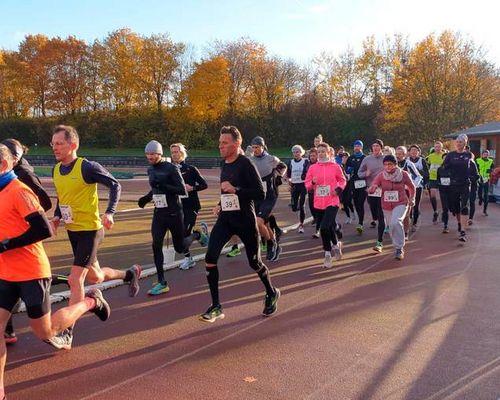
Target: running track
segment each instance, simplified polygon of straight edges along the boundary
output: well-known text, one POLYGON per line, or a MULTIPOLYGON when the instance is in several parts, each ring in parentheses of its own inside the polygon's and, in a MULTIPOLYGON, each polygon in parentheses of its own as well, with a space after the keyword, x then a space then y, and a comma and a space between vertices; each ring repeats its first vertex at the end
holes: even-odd
MULTIPOLYGON (((172 290, 167 296, 149 299, 145 293, 151 285, 152 278, 143 280, 141 293, 134 299, 128 298, 124 286, 104 292, 114 311, 110 320, 103 323, 89 313, 77 324, 73 350, 58 352, 38 340, 26 328, 25 315, 16 316, 19 338, 18 344, 9 348, 6 383, 9 400, 160 399, 426 399, 500 399, 500 266, 499 257, 500 207, 492 203, 489 218, 477 215, 466 245, 461 247, 454 232, 444 236, 430 221, 428 201, 425 197, 421 228, 412 237, 403 262, 394 261, 389 245, 380 256, 370 251, 375 239, 375 229, 367 229, 362 237, 355 236, 353 224, 345 228, 344 259, 331 270, 321 268, 322 254, 319 240, 310 239, 313 230, 309 225, 304 236, 291 231, 282 238, 284 251, 278 263, 269 263, 273 283, 283 291, 277 314, 269 318, 261 317, 263 290, 257 276, 247 267, 244 256, 234 259, 221 258, 221 299, 227 318, 212 324, 199 323, 196 316, 210 304, 202 263, 188 271, 167 271, 172 290)), ((285 200, 280 200, 279 219, 283 225, 295 222, 294 216, 287 209, 285 200)))

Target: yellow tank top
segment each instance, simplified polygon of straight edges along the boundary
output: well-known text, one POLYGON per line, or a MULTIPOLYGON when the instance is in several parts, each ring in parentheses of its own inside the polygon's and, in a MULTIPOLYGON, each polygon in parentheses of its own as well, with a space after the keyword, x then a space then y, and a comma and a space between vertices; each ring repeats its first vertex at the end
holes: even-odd
POLYGON ((82 165, 83 159, 78 157, 70 173, 66 175, 61 175, 60 170, 61 163, 56 164, 53 177, 59 203, 60 210, 67 229, 71 231, 87 231, 98 230, 102 228, 102 224, 99 214, 97 184, 89 184, 84 181, 82 170, 82 165))
POLYGON ((444 154, 432 153, 427 156, 427 160, 429 165, 429 179, 432 180, 437 180, 437 171, 439 167, 443 164, 444 160, 444 154))

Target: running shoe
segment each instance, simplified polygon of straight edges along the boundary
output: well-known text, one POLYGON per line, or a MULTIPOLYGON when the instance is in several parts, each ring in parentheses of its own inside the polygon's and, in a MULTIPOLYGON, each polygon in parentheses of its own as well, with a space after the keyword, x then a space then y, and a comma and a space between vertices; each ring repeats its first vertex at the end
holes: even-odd
POLYGON ((442 233, 445 234, 449 233, 450 231, 447 225, 445 225, 443 229, 442 233))
POLYGON ((395 252, 395 259, 399 260, 403 260, 404 258, 404 250, 402 249, 396 249, 395 252))
POLYGON ((193 267, 195 267, 196 263, 193 259, 192 257, 185 257, 183 261, 179 266, 179 269, 183 270, 187 270, 193 267))
POLYGON ((4 332, 4 340, 6 344, 13 344, 17 343, 18 339, 15 333, 16 332, 4 332))
POLYGON ((278 261, 279 259, 279 257, 282 251, 282 247, 278 244, 277 244, 275 249, 274 256, 270 261, 278 261))
POLYGON ((102 321, 106 321, 109 317, 111 313, 111 309, 109 305, 103 296, 102 291, 96 288, 94 288, 89 290, 86 294, 87 297, 95 298, 96 303, 95 307, 89 311, 93 313, 102 321))
POLYGON ((298 228, 298 233, 302 233, 300 234, 304 233, 304 228, 302 224, 300 224, 298 228))
POLYGON ((377 241, 375 246, 373 248, 374 251, 380 253, 382 252, 383 248, 383 243, 379 241, 377 241))
POLYGON ((275 256, 276 248, 277 248, 277 244, 274 240, 272 247, 270 249, 268 245, 267 247, 266 260, 272 261, 275 256))
POLYGON ((336 244, 333 248, 333 251, 335 258, 336 261, 340 261, 342 258, 343 253, 342 252, 342 242, 338 241, 337 246, 336 244))
POLYGON ((218 319, 223 319, 225 316, 222 309, 221 305, 213 306, 212 304, 207 310, 207 311, 200 315, 198 319, 201 321, 206 322, 212 323, 216 321, 218 319))
POLYGON ((405 240, 409 240, 409 233, 407 232, 404 233, 405 237, 405 240))
POLYGON ((49 339, 44 340, 44 342, 50 345, 59 350, 70 350, 72 346, 72 342, 73 338, 71 331, 67 329, 66 329, 61 332, 55 336, 49 339))
POLYGON ((459 240, 462 242, 466 242, 467 240, 466 232, 465 231, 461 231, 459 236, 459 240))
POLYGON ((264 302, 264 308, 262 314, 265 316, 269 316, 275 313, 277 309, 277 303, 280 296, 280 291, 278 288, 274 288, 274 294, 270 296, 266 294, 264 302))
POLYGON ((352 219, 351 217, 347 217, 345 221, 345 224, 350 224, 352 223, 352 219))
POLYGON ((467 223, 469 226, 473 225, 473 220, 471 219, 469 219, 467 223))
POLYGON ((326 269, 332 268, 332 257, 331 252, 327 251, 325 251, 324 263, 323 264, 324 268, 328 268, 326 269))
POLYGON ((266 243, 262 243, 261 241, 260 247, 261 253, 267 252, 267 241, 266 243))
POLYGON ((320 232, 319 230, 315 232, 312 236, 312 238, 320 238, 320 232))
POLYGON ((434 212, 433 214, 433 218, 432 222, 435 224, 437 223, 439 214, 437 213, 439 212, 434 212))
POLYGON ((483 211, 483 215, 485 216, 489 216, 488 215, 487 211, 483 211))
POLYGON ((360 235, 362 234, 364 230, 363 226, 359 224, 356 228, 357 233, 360 235))
POLYGON ((241 255, 241 249, 240 251, 239 247, 234 247, 236 248, 230 249, 232 250, 227 253, 226 257, 235 257, 241 255))
POLYGON ((203 222, 201 222, 200 225, 201 232, 200 233, 200 237, 198 241, 202 247, 206 247, 208 245, 209 239, 209 229, 207 223, 203 222))
POLYGON ((372 221, 370 224, 371 229, 372 228, 375 228, 377 225, 376 221, 372 221))
POLYGON ((139 282, 142 270, 141 266, 139 264, 135 264, 127 271, 130 271, 132 277, 128 283, 129 287, 128 286, 129 296, 132 297, 136 297, 139 292, 140 288, 139 282))
POLYGON ((156 283, 156 284, 153 288, 148 291, 148 295, 153 296, 155 296, 165 294, 169 292, 170 290, 169 286, 165 283, 165 284, 160 283, 156 283))

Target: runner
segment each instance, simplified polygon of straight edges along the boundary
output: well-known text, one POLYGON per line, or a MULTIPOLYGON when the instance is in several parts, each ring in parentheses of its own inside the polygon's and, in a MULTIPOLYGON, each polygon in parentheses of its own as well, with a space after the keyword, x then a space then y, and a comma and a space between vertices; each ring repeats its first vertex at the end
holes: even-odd
MULTIPOLYGON (((182 204, 182 208, 184 224, 184 234, 186 237, 190 236, 195 225, 199 211, 201 208, 198 192, 205 190, 208 186, 206 181, 201 175, 197 168, 186 163, 187 152, 183 143, 175 143, 170 146, 170 150, 172 161, 180 170, 188 196, 180 196, 182 204)), ((196 265, 191 255, 188 247, 184 254, 185 259, 179 267, 182 270, 186 270, 196 265)))
POLYGON ((430 201, 433 209, 433 223, 437 223, 439 215, 437 209, 437 196, 438 190, 437 171, 444 161, 444 157, 446 154, 443 149, 443 143, 437 140, 434 144, 433 150, 427 157, 427 162, 429 166, 429 178, 428 185, 430 197, 430 201))
POLYGON ((444 169, 448 170, 450 174, 450 179, 441 184, 445 185, 449 183, 449 192, 448 201, 450 211, 456 216, 459 234, 459 239, 462 243, 467 241, 467 237, 465 229, 467 222, 469 211, 468 209, 469 205, 470 179, 477 171, 475 164, 472 159, 472 154, 464 149, 468 141, 468 137, 464 134, 459 134, 455 141, 456 150, 448 153, 445 158, 443 165, 444 169))
POLYGON ((493 159, 489 157, 491 153, 487 150, 483 150, 481 158, 476 160, 476 163, 478 167, 480 178, 478 190, 479 202, 479 206, 483 205, 483 215, 488 216, 487 210, 489 201, 489 184, 492 173, 494 169, 494 163, 493 159))
POLYGON ((412 231, 416 231, 418 225, 418 221, 420 214, 420 204, 422 196, 424 186, 426 185, 429 178, 429 172, 427 164, 425 160, 421 155, 421 150, 419 146, 414 144, 409 147, 409 159, 417 168, 422 178, 419 178, 418 181, 414 181, 416 188, 415 205, 413 206, 412 219, 412 231))
MULTIPOLYGON (((367 187, 370 187, 374 178, 384 170, 382 150, 384 146, 382 140, 376 139, 372 145, 372 154, 365 157, 362 161, 358 171, 358 175, 361 179, 365 179, 367 187)), ((385 227, 385 223, 383 211, 381 204, 380 191, 375 191, 374 193, 368 194, 368 201, 373 219, 371 225, 373 227, 377 226, 377 220, 378 222, 378 231, 377 240, 373 250, 377 252, 382 252, 383 246, 383 238, 385 227)))
POLYGON ((287 165, 287 177, 291 194, 292 206, 292 212, 299 212, 299 220, 298 233, 304 233, 304 229, 303 225, 305 218, 305 198, 307 192, 304 183, 305 176, 309 165, 309 160, 303 157, 305 150, 299 145, 294 145, 292 148, 293 157, 287 165))
MULTIPOLYGON (((57 163, 53 170, 53 178, 58 200, 52 221, 53 230, 55 234, 61 221, 65 223, 65 227, 73 250, 74 258, 69 277, 70 293, 69 305, 73 305, 84 300, 84 286, 85 280, 93 284, 116 279, 121 279, 128 284, 128 289, 129 296, 134 297, 138 295, 141 269, 137 264, 125 271, 109 268, 102 268, 97 259, 97 249, 104 236, 103 226, 107 229, 111 229, 114 224, 114 215, 121 191, 121 186, 111 174, 99 164, 77 156, 77 151, 79 147, 79 137, 77 131, 71 126, 58 125, 54 128, 51 144, 57 163), (109 199, 106 211, 100 218, 97 188, 97 184, 101 184, 109 188, 109 199)), ((72 341, 73 332, 70 328, 66 333, 72 341)))
POLYGON ((383 161, 384 171, 375 177, 368 191, 370 194, 374 193, 378 188, 382 193, 381 199, 385 217, 386 217, 392 242, 395 249, 394 255, 396 259, 401 260, 404 258, 405 234, 403 224, 405 216, 408 211, 408 204, 413 202, 415 198, 415 186, 408 173, 398 166, 397 159, 392 155, 385 155, 383 161), (409 196, 407 195, 408 190, 409 196))
POLYGON ((331 252, 333 243, 333 252, 337 261, 342 258, 342 242, 338 239, 336 216, 338 212, 340 204, 340 196, 346 185, 346 178, 340 166, 331 160, 329 156, 331 149, 329 145, 325 143, 320 143, 317 148, 318 154, 318 162, 310 167, 307 172, 305 180, 305 185, 308 191, 314 190, 314 206, 320 216, 321 222, 320 229, 324 253, 325 251, 324 264, 325 268, 332 268, 332 257, 331 252))
MULTIPOLYGON (((50 264, 41 241, 51 236, 50 224, 34 192, 18 180, 13 170, 14 159, 6 145, 0 145, 0 307, 0 329, 4 330, 13 309, 20 299, 24 301, 30 325, 36 336, 45 341, 52 341, 54 346, 67 349, 71 345, 67 337, 55 336, 66 328, 71 326, 87 311, 93 312, 103 321, 109 318, 110 309, 101 292, 96 289, 87 293, 82 300, 51 314, 50 293, 50 264)), ((5 400, 4 373, 7 355, 5 342, 0 340, 0 398, 5 400)))
POLYGON ((281 247, 278 243, 273 229, 269 225, 269 218, 278 199, 278 192, 276 182, 277 176, 283 176, 286 172, 286 165, 276 157, 269 154, 263 138, 257 135, 251 142, 254 154, 250 159, 255 165, 262 179, 265 195, 264 200, 257 200, 255 203, 255 209, 257 217, 258 228, 263 241, 263 249, 266 248, 266 259, 270 261, 277 261, 281 253, 281 247))
POLYGON ((361 235, 363 233, 364 213, 364 206, 367 195, 366 188, 366 180, 359 177, 358 174, 359 169, 363 160, 366 156, 363 152, 363 143, 360 139, 353 142, 353 154, 349 156, 346 162, 346 171, 350 176, 346 191, 351 193, 358 218, 358 225, 355 230, 361 235))
MULTIPOLYGON (((39 202, 44 210, 46 212, 52 208, 52 203, 49 196, 42 186, 39 178, 35 175, 33 167, 29 163, 24 157, 27 151, 27 148, 21 144, 18 140, 12 138, 1 141, 9 150, 13 158, 14 165, 13 170, 19 180, 30 188, 34 192, 37 197, 39 202)), ((5 344, 15 344, 17 341, 17 337, 14 330, 12 318, 11 317, 7 323, 4 335, 5 344)), ((14 313, 18 311, 18 305, 11 311, 14 313)), ((65 278, 67 284, 67 277, 63 276, 59 276, 63 279, 65 278)))
POLYGON ((195 229, 189 236, 185 236, 185 230, 182 207, 179 196, 187 196, 187 190, 179 168, 163 158, 163 148, 159 142, 152 140, 145 146, 145 154, 149 164, 148 171, 149 183, 151 188, 150 192, 138 200, 139 207, 144 208, 146 204, 153 201, 154 209, 151 228, 153 257, 157 273, 158 282, 148 291, 148 295, 154 296, 168 293, 170 289, 165 278, 163 267, 164 263, 163 244, 167 231, 170 231, 175 251, 180 254, 186 254, 193 240, 198 240, 202 246, 206 246, 208 242, 208 228, 206 224, 202 224, 201 232, 195 229))
POLYGON ((466 145, 465 150, 471 153, 472 157, 473 165, 477 173, 470 176, 470 181, 469 204, 469 218, 467 222, 469 226, 473 224, 473 219, 475 215, 476 206, 476 202, 478 191, 479 178, 480 178, 478 171, 478 167, 475 161, 475 155, 470 151, 470 146, 466 145))
MULTIPOLYGON (((346 217, 345 224, 350 224, 354 221, 355 217, 355 212, 353 202, 352 190, 345 190, 342 192, 341 201, 342 207, 345 213, 346 213, 346 217)), ((342 157, 341 167, 345 175, 347 182, 350 178, 350 174, 346 170, 346 166, 348 158, 349 160, 350 154, 344 150, 342 157)))
POLYGON ((264 303, 263 316, 269 316, 276 312, 280 291, 272 286, 267 266, 262 262, 259 247, 259 235, 254 205, 254 201, 262 201, 265 197, 263 183, 255 166, 248 158, 238 153, 242 140, 241 134, 235 126, 223 126, 220 131, 219 146, 221 157, 224 161, 221 171, 221 200, 219 205, 215 207, 214 212, 218 217, 212 231, 205 258, 208 283, 212 300, 212 304, 207 311, 199 316, 200 321, 212 322, 225 317, 219 299, 219 274, 217 263, 222 249, 232 235, 238 235, 245 246, 249 266, 256 271, 266 290, 264 303))
MULTIPOLYGON (((312 190, 307 192, 308 194, 308 204, 310 212, 313 218, 311 225, 315 226, 316 230, 312 237, 315 238, 320 238, 319 228, 319 224, 317 222, 317 211, 314 207, 314 191, 312 190)), ((316 148, 311 148, 308 152, 308 161, 309 159, 308 169, 312 165, 316 163, 318 156, 316 148)), ((306 173, 307 175, 307 170, 306 173)))

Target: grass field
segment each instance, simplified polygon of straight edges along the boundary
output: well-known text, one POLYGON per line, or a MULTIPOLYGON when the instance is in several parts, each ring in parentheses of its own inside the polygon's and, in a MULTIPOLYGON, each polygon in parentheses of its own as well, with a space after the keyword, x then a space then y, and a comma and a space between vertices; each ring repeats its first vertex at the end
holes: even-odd
MULTIPOLYGON (((144 156, 144 148, 98 148, 80 147, 78 154, 81 156, 144 156)), ((217 148, 211 149, 194 149, 192 150, 188 149, 188 155, 192 157, 219 157, 219 152, 217 148)), ((34 147, 34 146, 29 149, 29 155, 52 155, 52 150, 49 146, 43 147, 34 147)), ((276 148, 272 149, 272 154, 281 157, 291 157, 291 146, 284 148, 276 148)), ((165 155, 168 155, 168 148, 164 147, 165 155)))

